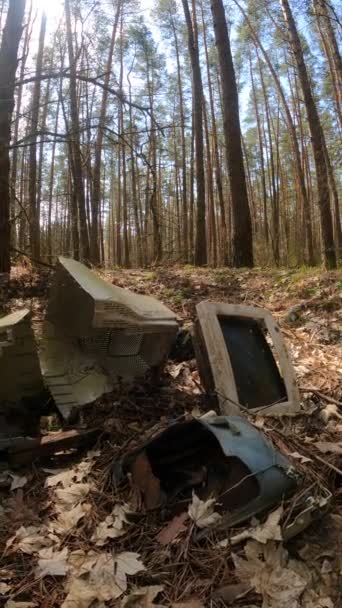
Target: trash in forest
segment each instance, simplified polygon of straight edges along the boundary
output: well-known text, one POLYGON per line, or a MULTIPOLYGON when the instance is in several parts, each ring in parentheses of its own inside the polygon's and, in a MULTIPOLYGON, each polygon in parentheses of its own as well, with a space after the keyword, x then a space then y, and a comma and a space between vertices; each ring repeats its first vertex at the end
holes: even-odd
POLYGON ((157 368, 166 358, 177 333, 178 327, 175 315, 165 306, 155 298, 134 293, 108 283, 77 261, 61 257, 58 262, 57 268, 50 296, 44 328, 44 336, 41 359, 44 378, 63 417, 69 419, 74 409, 94 401, 103 394, 111 391, 118 379, 131 380, 144 375, 147 371, 157 368))
MULTIPOLYGON (((200 512, 204 513, 205 501, 210 500, 205 509, 210 509, 215 501, 219 504, 220 509, 229 513, 224 526, 235 525, 276 504, 295 490, 300 480, 288 459, 277 450, 265 435, 243 418, 216 416, 211 418, 203 418, 173 425, 139 449, 126 456, 123 462, 123 470, 129 473, 135 472, 134 483, 143 494, 144 504, 147 509, 165 505, 178 509, 187 505, 193 500, 189 515, 196 521, 195 510, 200 521, 200 512), (144 466, 136 466, 142 459, 144 466), (192 498, 194 492, 197 498, 192 498)), ((218 520, 221 516, 216 513, 214 519, 218 520)), ((213 508, 209 515, 209 520, 213 513, 213 508)))
POLYGON ((19 403, 22 399, 35 397, 43 391, 43 385, 38 356, 35 340, 31 324, 30 314, 29 310, 25 309, 0 318, 0 375, 1 379, 0 388, 0 403, 4 404, 19 403))
POLYGON ((198 318, 193 329, 195 352, 202 381, 208 393, 216 394, 223 415, 241 415, 242 411, 260 412, 264 415, 293 414, 300 410, 300 401, 293 368, 279 329, 270 312, 264 309, 242 305, 230 305, 223 303, 201 302, 196 308, 198 318), (268 340, 272 340, 272 346, 268 340))
POLYGON ((43 401, 44 392, 43 379, 41 373, 36 344, 31 324, 30 310, 24 309, 0 318, 0 440, 5 437, 21 434, 37 434, 39 427, 39 416, 35 414, 38 408, 37 404, 43 401))
POLYGON ((25 465, 37 459, 43 459, 63 450, 76 450, 93 444, 101 433, 100 429, 79 430, 75 429, 71 430, 51 433, 41 437, 12 437, 0 438, 0 449, 1 457, 11 466, 25 465))

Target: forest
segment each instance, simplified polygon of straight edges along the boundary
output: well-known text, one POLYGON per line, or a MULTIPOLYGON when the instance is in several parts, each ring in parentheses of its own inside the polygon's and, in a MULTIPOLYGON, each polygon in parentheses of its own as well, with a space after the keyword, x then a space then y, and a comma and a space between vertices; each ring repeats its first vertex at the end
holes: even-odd
POLYGON ((1 0, 0 13, 0 272, 8 274, 12 260, 25 253, 35 262, 53 263, 60 254, 98 266, 130 268, 164 264, 185 264, 232 267, 323 265, 330 270, 336 267, 342 251, 341 210, 342 61, 340 52, 341 24, 339 3, 332 0, 211 0, 64 0, 1 0))
POLYGON ((336 0, 0 0, 0 608, 342 608, 342 240, 341 217, 342 183, 342 3, 336 0))

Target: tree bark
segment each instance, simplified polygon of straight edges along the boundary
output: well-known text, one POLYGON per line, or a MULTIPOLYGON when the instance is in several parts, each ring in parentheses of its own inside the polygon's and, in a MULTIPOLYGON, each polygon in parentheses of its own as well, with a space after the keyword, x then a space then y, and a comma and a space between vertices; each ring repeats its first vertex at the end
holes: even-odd
POLYGON ((331 17, 330 7, 327 0, 313 0, 313 6, 320 35, 322 40, 323 48, 327 58, 330 68, 331 76, 337 109, 338 114, 342 128, 342 59, 335 32, 332 24, 331 17))
MULTIPOLYGON (((18 141, 21 107, 24 87, 21 84, 18 88, 15 112, 14 132, 12 136, 12 144, 14 145, 11 166, 10 188, 11 206, 11 213, 13 219, 16 214, 16 190, 18 166, 19 150, 15 145, 18 141)), ((25 73, 26 64, 29 48, 31 29, 30 31, 29 24, 31 23, 32 3, 31 3, 28 17, 23 46, 23 52, 21 60, 19 80, 23 80, 25 73)), ((11 239, 12 244, 16 245, 17 234, 15 222, 13 220, 12 225, 11 239)))
POLYGON ((269 238, 268 230, 267 207, 267 197, 266 182, 265 173, 264 154, 263 147, 264 145, 261 130, 261 125, 258 101, 257 96, 252 67, 251 56, 249 56, 249 64, 253 98, 256 117, 258 138, 258 142, 260 159, 261 176, 262 194, 262 204, 264 219, 263 224, 263 228, 264 236, 266 247, 268 246, 268 236, 269 238))
POLYGON ((40 77, 42 73, 44 44, 46 29, 46 16, 43 12, 41 23, 38 51, 36 63, 36 75, 37 79, 34 84, 32 99, 31 114, 31 129, 29 160, 29 199, 30 221, 30 245, 32 257, 38 260, 40 257, 40 220, 38 207, 37 184, 37 134, 39 119, 41 91, 41 84, 40 77))
POLYGON ((218 142, 218 138, 215 111, 213 90, 208 49, 207 36, 207 30, 204 16, 203 1, 201 0, 201 10, 203 34, 203 38, 207 69, 207 74, 209 97, 211 118, 211 122, 213 142, 213 158, 215 165, 215 178, 219 204, 221 225, 220 228, 220 247, 223 265, 228 265, 229 261, 228 249, 229 251, 228 243, 229 235, 227 229, 225 204, 223 195, 222 174, 218 142))
POLYGON ((11 136, 11 122, 15 101, 14 97, 15 83, 15 77, 18 60, 18 49, 21 36, 25 5, 25 0, 10 0, 5 27, 3 32, 0 51, 0 273, 10 273, 10 237, 11 233, 10 222, 10 169, 9 148, 11 136))
POLYGON ((244 266, 253 267, 253 242, 251 216, 249 206, 242 149, 237 86, 234 69, 224 8, 222 0, 212 0, 211 5, 217 50, 218 50, 223 101, 223 117, 226 152, 227 168, 230 183, 233 225, 232 230, 232 259, 233 265, 239 267, 244 266))
POLYGON ((206 228, 205 223, 205 183, 204 160, 203 127, 203 89, 199 53, 198 42, 195 29, 196 28, 195 15, 191 18, 188 2, 188 0, 182 0, 188 35, 188 46, 191 63, 194 125, 196 172, 197 200, 197 210, 194 261, 195 265, 201 266, 207 264, 206 228))
POLYGON ((71 23, 70 0, 65 0, 66 31, 70 69, 70 108, 72 132, 71 141, 71 145, 73 160, 72 164, 73 174, 73 187, 75 192, 74 196, 77 203, 79 217, 80 231, 81 259, 88 261, 90 258, 90 249, 86 213, 86 205, 83 178, 82 161, 80 145, 80 137, 77 94, 76 77, 76 63, 73 45, 73 35, 71 23))
POLYGON ((106 120, 108 100, 108 88, 110 80, 113 57, 115 43, 118 24, 122 2, 122 0, 118 0, 115 15, 111 39, 106 66, 104 83, 107 88, 103 89, 100 112, 98 130, 95 145, 95 154, 93 170, 92 212, 91 233, 90 250, 91 248, 91 262, 97 266, 100 262, 99 237, 99 228, 98 224, 101 194, 101 163, 102 153, 103 131, 106 120))
POLYGON ((188 262, 189 252, 188 229, 188 213, 187 190, 187 177, 186 154, 185 123, 184 102, 182 78, 181 72, 180 59, 178 36, 175 24, 173 19, 171 16, 171 22, 174 39, 176 55, 178 92, 179 96, 179 104, 181 136, 182 162, 182 207, 183 251, 183 258, 185 263, 188 262))

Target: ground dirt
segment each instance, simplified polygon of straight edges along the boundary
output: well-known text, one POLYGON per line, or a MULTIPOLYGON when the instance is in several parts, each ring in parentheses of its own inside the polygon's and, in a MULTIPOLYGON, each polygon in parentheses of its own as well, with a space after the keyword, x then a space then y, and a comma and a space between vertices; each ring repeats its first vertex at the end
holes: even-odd
MULTIPOLYGON (((302 413, 294 418, 250 418, 258 427, 264 430, 305 476, 304 488, 326 488, 334 495, 328 514, 286 545, 270 532, 267 545, 245 540, 232 545, 230 539, 238 531, 208 531, 200 537, 195 522, 188 517, 171 533, 172 541, 161 545, 157 537, 171 520, 167 509, 145 512, 139 495, 127 479, 117 486, 114 475, 123 456, 172 422, 198 416, 212 408, 204 393, 189 342, 180 343, 163 370, 159 380, 147 379, 130 388, 122 386, 82 412, 80 424, 87 427, 98 426, 103 431, 94 453, 63 454, 63 462, 56 457, 48 463, 36 463, 13 473, 26 481, 22 487, 0 489, 0 605, 15 608, 15 602, 29 602, 38 607, 91 608, 108 606, 214 608, 230 605, 243 608, 342 608, 342 492, 341 488, 342 418, 342 272, 322 272, 316 269, 266 270, 197 269, 188 266, 151 270, 98 270, 103 278, 116 285, 158 298, 175 312, 182 330, 189 329, 196 316, 196 304, 204 300, 246 304, 268 308, 279 322, 295 368, 302 399, 302 413), (128 505, 132 513, 123 520, 119 535, 111 532, 102 545, 96 544, 94 533, 100 523, 121 505, 128 505), (118 583, 118 564, 114 564, 114 577, 96 562, 103 554, 114 560, 124 553, 129 562, 124 573, 123 593, 112 591, 118 583), (92 567, 99 577, 91 581, 90 569, 77 570, 70 566, 70 556, 94 562, 92 567), (76 523, 61 530, 57 522, 74 508, 83 510, 76 523), (49 484, 51 471, 74 470, 74 479, 49 484), (66 503, 62 491, 74 486, 85 495, 66 503), (29 551, 21 539, 25 536, 31 538, 29 551), (134 559, 145 565, 143 571, 134 559), (48 573, 42 569, 44 558, 48 573), (51 538, 45 544, 39 538, 51 538)), ((0 312, 4 313, 24 307, 30 307, 38 340, 52 274, 47 269, 36 273, 32 268, 19 266, 13 269, 11 282, 0 292, 0 312)), ((291 517, 294 501, 283 504, 282 522, 291 517)), ((58 421, 54 415, 45 424, 45 429, 58 429, 58 421)))

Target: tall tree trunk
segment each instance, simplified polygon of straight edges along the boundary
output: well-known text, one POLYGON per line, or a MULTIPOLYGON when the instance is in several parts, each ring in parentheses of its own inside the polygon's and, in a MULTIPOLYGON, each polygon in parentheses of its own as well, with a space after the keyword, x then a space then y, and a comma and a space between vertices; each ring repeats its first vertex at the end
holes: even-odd
POLYGON ((135 138, 134 138, 136 129, 134 124, 133 117, 132 107, 131 103, 132 99, 132 92, 131 81, 128 74, 127 77, 129 84, 129 98, 130 102, 129 106, 130 126, 130 144, 131 174, 132 202, 134 216, 136 236, 137 246, 137 260, 138 266, 143 266, 143 257, 141 233, 138 205, 137 182, 137 171, 135 161, 134 149, 135 145, 135 138))
POLYGON ((180 60, 179 45, 177 32, 173 18, 171 18, 171 23, 174 39, 176 55, 177 73, 177 79, 179 99, 180 124, 181 134, 182 164, 182 218, 183 240, 183 256, 184 262, 188 262, 189 252, 188 229, 188 212, 187 189, 187 176, 186 153, 185 123, 184 102, 182 76, 181 71, 180 60))
MULTIPOLYGON (((101 185, 101 164, 102 152, 103 132, 106 120, 108 100, 108 89, 103 88, 101 104, 98 128, 95 146, 95 156, 93 170, 92 212, 90 250, 91 248, 91 262, 96 265, 100 264, 99 236, 98 221, 99 217, 101 185)), ((111 39, 109 48, 104 80, 104 86, 108 87, 110 80, 116 36, 120 13, 122 0, 118 0, 117 3, 111 39)))
MULTIPOLYGON (((39 237, 39 257, 42 253, 41 240, 41 228, 40 223, 41 211, 41 207, 43 188, 43 176, 44 154, 44 137, 45 136, 41 135, 39 145, 39 157, 37 179, 37 215, 39 219, 39 225, 38 229, 39 237)), ((46 125, 48 112, 48 108, 50 97, 50 91, 51 81, 52 80, 48 79, 46 85, 40 127, 40 131, 44 133, 46 129, 46 125)), ((44 224, 43 226, 43 235, 44 233, 44 224)))
POLYGON ((215 267, 217 266, 217 245, 216 224, 216 220, 214 202, 214 188, 213 177, 212 156, 211 152, 209 130, 206 104, 204 101, 203 113, 204 117, 204 121, 206 144, 207 179, 208 188, 207 186, 208 212, 208 223, 210 230, 209 229, 208 248, 210 257, 209 260, 211 264, 215 267))
POLYGON ((66 29, 70 71, 70 108, 72 132, 71 141, 71 145, 73 160, 72 164, 73 174, 73 186, 75 193, 75 199, 77 203, 79 217, 80 231, 81 257, 85 260, 90 260, 90 249, 86 213, 86 204, 83 177, 81 149, 80 148, 80 137, 77 93, 76 78, 76 62, 73 44, 73 35, 71 23, 70 0, 65 0, 66 29))
POLYGON ((194 114, 192 111, 191 145, 190 150, 190 190, 189 213, 189 246, 191 262, 192 264, 194 260, 194 229, 195 215, 194 192, 194 183, 195 179, 194 168, 195 144, 194 114))
POLYGON ((219 151, 217 129, 214 102, 213 88, 208 49, 207 36, 207 30, 204 16, 203 1, 201 0, 201 10, 204 46, 206 61, 209 96, 211 119, 213 142, 213 154, 215 166, 215 178, 219 203, 221 226, 221 232, 220 239, 223 265, 228 265, 229 260, 228 249, 228 235, 226 219, 226 212, 223 193, 221 165, 219 151))
POLYGON ((37 133, 39 121, 41 90, 41 84, 40 77, 42 73, 44 45, 46 29, 46 16, 43 12, 41 23, 38 51, 36 63, 36 80, 34 84, 32 99, 30 136, 29 169, 29 198, 30 220, 30 245, 33 258, 39 259, 40 255, 40 220, 38 207, 37 184, 37 133))
MULTIPOLYGON (((51 264, 52 256, 52 222, 52 208, 53 194, 54 184, 55 166, 56 144, 56 138, 53 143, 52 151, 51 156, 51 163, 49 181, 48 206, 47 231, 47 252, 48 260, 51 264)), ((55 132, 57 132, 59 119, 60 102, 60 98, 62 93, 62 79, 61 77, 59 87, 59 94, 57 102, 55 122, 55 132)))
POLYGON ((324 136, 312 91, 309 77, 304 59, 304 55, 299 36, 288 0, 280 0, 280 3, 288 30, 292 49, 297 67, 305 104, 309 126, 316 170, 317 186, 322 236, 323 260, 326 268, 331 269, 336 268, 336 257, 334 245, 333 228, 332 217, 330 205, 329 183, 324 151, 325 147, 324 136))
POLYGON ((195 265, 205 265, 207 261, 206 230, 205 221, 205 183, 204 160, 203 129, 203 90, 197 33, 195 12, 191 18, 189 7, 188 0, 182 0, 188 35, 188 46, 191 63, 192 73, 192 83, 193 105, 195 146, 196 170, 197 202, 196 228, 194 261, 195 265))
POLYGON ((249 64, 253 98, 256 118, 257 125, 258 141, 260 161, 261 174, 262 196, 262 205, 264 218, 263 222, 264 240, 265 238, 266 249, 268 246, 268 236, 269 238, 268 230, 267 207, 267 196, 266 183, 265 172, 263 143, 263 139, 261 131, 261 123, 260 118, 259 107, 256 90, 253 73, 252 63, 250 55, 249 58, 249 64))
POLYGON ((15 77, 18 60, 18 49, 21 36, 25 5, 25 0, 10 0, 8 10, 6 22, 2 36, 0 52, 0 236, 0 273, 10 273, 10 237, 11 233, 10 222, 10 169, 9 148, 11 136, 11 122, 15 101, 14 97, 15 77))
POLYGON ((271 187, 272 213, 272 250, 275 264, 278 265, 280 260, 279 253, 279 215, 277 211, 277 192, 275 180, 275 171, 271 125, 269 102, 264 78, 262 68, 262 64, 259 58, 259 67, 261 84, 264 98, 267 133, 268 137, 270 174, 271 187))
MULTIPOLYGON (((18 166, 19 149, 14 145, 17 143, 18 139, 20 120, 20 116, 24 85, 20 84, 18 87, 17 97, 15 113, 14 132, 12 137, 12 141, 14 146, 13 150, 11 166, 10 188, 11 206, 11 214, 14 219, 16 212, 16 190, 18 166)), ((24 79, 26 64, 29 48, 31 29, 30 31, 29 24, 31 23, 32 3, 31 3, 28 17, 23 46, 23 51, 21 60, 19 80, 21 81, 24 79)), ((12 223, 12 240, 15 247, 16 231, 15 222, 12 223)))
POLYGON ((233 223, 232 230, 232 257, 233 265, 239 267, 244 266, 253 267, 253 242, 251 217, 248 198, 242 150, 237 87, 231 51, 225 12, 222 0, 212 0, 211 7, 214 25, 215 37, 219 58, 223 104, 223 116, 227 166, 230 185, 233 223))
POLYGON ((337 40, 331 19, 331 13, 330 6, 327 0, 313 0, 313 6, 318 28, 322 42, 323 49, 326 55, 329 66, 335 99, 336 107, 340 122, 340 126, 342 127, 342 60, 337 40))

